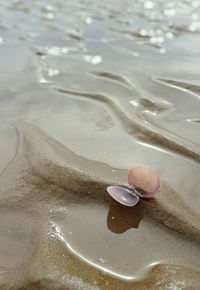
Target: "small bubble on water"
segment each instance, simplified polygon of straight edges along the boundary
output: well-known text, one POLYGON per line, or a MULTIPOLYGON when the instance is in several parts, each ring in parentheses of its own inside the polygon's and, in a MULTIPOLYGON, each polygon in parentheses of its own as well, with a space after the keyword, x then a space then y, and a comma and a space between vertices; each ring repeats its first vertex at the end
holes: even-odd
POLYGON ((194 8, 198 8, 200 6, 200 2, 198 1, 194 1, 193 0, 192 5, 194 8))
POLYGON ((192 22, 189 27, 189 30, 193 32, 200 30, 200 22, 192 22))
POLYGON ((63 47, 62 49, 61 47, 61 52, 65 54, 69 52, 69 49, 67 47, 63 47))
POLYGON ((132 54, 136 57, 140 56, 139 55, 139 53, 135 52, 132 54))
POLYGON ((100 63, 102 61, 102 57, 97 55, 97 56, 92 57, 91 62, 91 63, 95 65, 100 63))
POLYGON ((162 48, 159 50, 161 54, 165 54, 166 53, 166 49, 164 48, 162 48))
POLYGON ((165 9, 164 12, 165 15, 168 16, 174 16, 176 14, 176 10, 174 9, 165 9))
POLYGON ((92 18, 90 17, 86 17, 84 20, 85 23, 87 24, 91 24, 92 22, 92 18))
POLYGON ((141 29, 140 31, 140 35, 143 36, 147 36, 148 34, 147 30, 145 29, 141 29))
POLYGON ((175 38, 174 37, 174 34, 171 32, 167 32, 166 34, 166 38, 171 39, 175 38))
POLYGON ((152 9, 154 7, 154 3, 151 1, 146 1, 144 4, 144 8, 148 9, 152 9))
POLYGON ((47 11, 53 11, 53 6, 49 5, 46 5, 45 8, 47 11))
POLYGON ((45 16, 46 19, 50 20, 54 19, 54 14, 52 13, 47 13, 45 16))

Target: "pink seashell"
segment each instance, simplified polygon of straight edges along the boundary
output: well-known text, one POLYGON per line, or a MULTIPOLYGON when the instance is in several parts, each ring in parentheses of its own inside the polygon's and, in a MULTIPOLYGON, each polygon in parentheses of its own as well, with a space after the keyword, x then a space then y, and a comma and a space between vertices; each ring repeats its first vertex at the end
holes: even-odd
POLYGON ((133 193, 132 190, 127 189, 127 188, 116 186, 109 186, 108 188, 107 186, 107 191, 112 197, 114 199, 118 202, 126 206, 134 206, 139 202, 140 198, 137 194, 133 193))
POLYGON ((154 197, 156 193, 160 190, 160 181, 159 177, 155 171, 150 167, 146 165, 136 165, 128 170, 128 181, 130 186, 135 192, 135 193, 144 198, 147 198, 154 197))

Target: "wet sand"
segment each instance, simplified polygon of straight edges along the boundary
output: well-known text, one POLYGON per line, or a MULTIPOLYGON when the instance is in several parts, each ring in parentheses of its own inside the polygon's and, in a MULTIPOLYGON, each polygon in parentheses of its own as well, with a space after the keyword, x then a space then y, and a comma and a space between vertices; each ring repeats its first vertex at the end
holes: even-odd
POLYGON ((199 60, 200 29, 198 23, 200 8, 197 4, 138 1, 131 3, 127 1, 88 1, 18 1, 2 1, 0 8, 0 89, 0 234, 0 289, 176 289, 200 289, 200 218, 199 214, 200 204, 200 160, 199 109, 200 105, 199 60), (116 184, 127 186, 127 168, 136 163, 144 163, 154 167, 161 177, 161 191, 154 200, 143 201, 133 208, 127 208, 114 202, 107 194, 106 186, 116 184))

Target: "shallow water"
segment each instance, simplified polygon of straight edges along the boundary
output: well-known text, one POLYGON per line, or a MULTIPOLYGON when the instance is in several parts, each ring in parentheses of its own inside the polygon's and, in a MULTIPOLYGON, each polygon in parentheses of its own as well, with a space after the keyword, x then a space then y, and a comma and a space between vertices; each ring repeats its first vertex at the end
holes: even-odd
POLYGON ((200 159, 200 85, 199 81, 200 67, 200 1, 177 1, 173 2, 155 1, 91 1, 87 0, 69 1, 3 1, 0 7, 0 178, 1 185, 0 194, 1 219, 0 224, 1 239, 0 264, 0 284, 4 287, 34 287, 44 289, 105 289, 163 289, 200 289, 200 249, 199 245, 200 237, 199 211, 200 205, 199 163, 200 159), (154 167, 159 174, 162 182, 162 188, 157 200, 128 209, 113 202, 106 194, 106 186, 110 184, 126 184, 126 169, 135 163, 144 163, 154 167))

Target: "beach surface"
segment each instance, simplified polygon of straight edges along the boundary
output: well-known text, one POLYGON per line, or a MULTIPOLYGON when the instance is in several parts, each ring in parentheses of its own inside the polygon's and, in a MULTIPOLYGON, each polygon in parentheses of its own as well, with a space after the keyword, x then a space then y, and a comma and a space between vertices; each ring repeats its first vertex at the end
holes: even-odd
POLYGON ((200 289, 200 109, 200 1, 147 1, 113 0, 109 1, 73 0, 37 1, 1 0, 0 7, 0 242, 0 289, 52 289, 119 290, 200 289), (107 193, 106 188, 110 185, 128 186, 127 169, 134 164, 146 164, 152 166, 161 178, 161 190, 155 199, 143 200, 132 209, 116 203, 107 193))

